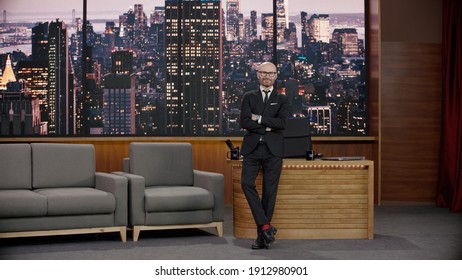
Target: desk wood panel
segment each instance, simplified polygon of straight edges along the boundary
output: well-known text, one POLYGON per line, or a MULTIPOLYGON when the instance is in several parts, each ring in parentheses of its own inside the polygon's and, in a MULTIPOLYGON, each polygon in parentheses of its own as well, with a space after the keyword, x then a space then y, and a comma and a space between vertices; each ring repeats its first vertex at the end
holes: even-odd
MULTIPOLYGON (((312 239, 373 238, 373 162, 369 160, 341 162, 286 160, 284 162, 279 187, 275 213, 271 222, 278 228, 277 237, 283 239, 312 239)), ((245 196, 242 191, 240 179, 243 164, 239 161, 232 161, 234 236, 242 238, 256 238, 256 226, 245 196)), ((261 195, 262 176, 260 172, 256 182, 258 191, 261 195)))

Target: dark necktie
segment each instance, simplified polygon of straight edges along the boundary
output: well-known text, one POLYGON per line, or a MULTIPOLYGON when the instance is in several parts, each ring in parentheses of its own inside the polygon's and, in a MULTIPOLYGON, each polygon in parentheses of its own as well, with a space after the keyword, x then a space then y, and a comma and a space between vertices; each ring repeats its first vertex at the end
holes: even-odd
POLYGON ((264 103, 265 105, 268 100, 268 95, 270 92, 270 90, 263 90, 264 94, 265 94, 264 103))

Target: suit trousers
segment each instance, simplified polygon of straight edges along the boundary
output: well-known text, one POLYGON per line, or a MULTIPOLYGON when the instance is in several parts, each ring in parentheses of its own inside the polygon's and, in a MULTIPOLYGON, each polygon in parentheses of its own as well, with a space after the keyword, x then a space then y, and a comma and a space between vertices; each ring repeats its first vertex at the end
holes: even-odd
POLYGON ((266 224, 270 224, 274 211, 276 200, 278 187, 282 166, 282 158, 273 155, 265 143, 261 143, 249 154, 244 157, 241 178, 241 186, 247 200, 257 226, 260 226, 266 224), (262 168, 263 179, 261 201, 255 183, 260 167, 262 168))

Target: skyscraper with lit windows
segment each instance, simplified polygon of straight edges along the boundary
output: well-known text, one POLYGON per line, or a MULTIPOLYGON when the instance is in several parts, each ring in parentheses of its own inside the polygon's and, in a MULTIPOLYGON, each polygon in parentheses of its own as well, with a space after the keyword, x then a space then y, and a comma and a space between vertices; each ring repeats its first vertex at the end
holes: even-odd
POLYGON ((284 36, 285 30, 289 28, 288 4, 288 0, 278 0, 276 1, 277 33, 277 43, 279 44, 284 43, 285 39, 284 36))
POLYGON ((234 41, 238 39, 239 35, 239 24, 240 4, 240 0, 227 0, 226 3, 226 35, 227 41, 234 41))
POLYGON ((219 135, 222 131, 222 102, 221 98, 222 88, 222 70, 221 63, 222 47, 221 34, 222 18, 221 0, 191 0, 187 1, 167 0, 165 9, 166 15, 166 81, 166 134, 171 135, 219 135))
POLYGON ((330 19, 328 14, 313 14, 307 22, 307 26, 309 35, 316 39, 316 41, 320 41, 325 43, 329 43, 330 37, 330 19))
POLYGON ((254 10, 253 9, 250 13, 250 36, 252 37, 256 37, 257 35, 257 12, 254 10))
POLYGON ((103 133, 105 134, 126 135, 135 134, 135 96, 134 81, 135 77, 124 74, 117 74, 111 73, 104 76, 103 111, 103 133))
POLYGON ((273 14, 271 13, 262 13, 261 18, 261 25, 262 29, 261 33, 262 35, 262 39, 267 41, 268 48, 271 49, 273 45, 273 14))
POLYGON ((72 118, 69 108, 72 108, 73 96, 70 96, 69 85, 69 62, 68 39, 67 30, 64 23, 57 20, 50 23, 49 27, 48 42, 49 46, 48 53, 49 72, 48 76, 49 80, 48 99, 49 110, 48 129, 49 134, 64 135, 73 134, 71 122, 70 118, 72 118))

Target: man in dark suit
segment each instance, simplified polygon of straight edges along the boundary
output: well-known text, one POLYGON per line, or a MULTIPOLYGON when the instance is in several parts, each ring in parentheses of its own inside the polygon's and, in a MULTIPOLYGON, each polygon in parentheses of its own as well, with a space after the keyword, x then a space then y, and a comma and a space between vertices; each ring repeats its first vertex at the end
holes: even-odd
POLYGON ((286 125, 290 109, 287 97, 277 92, 273 85, 277 78, 276 66, 269 62, 264 62, 258 67, 257 74, 260 85, 259 89, 245 93, 242 101, 240 115, 240 126, 246 130, 241 149, 241 153, 244 157, 241 178, 241 185, 256 223, 258 236, 251 248, 256 249, 270 248, 275 240, 276 228, 270 224, 274 210, 278 185, 282 167, 283 149, 283 137, 282 132, 286 125), (263 176, 262 196, 261 200, 254 184, 261 166, 263 176))

